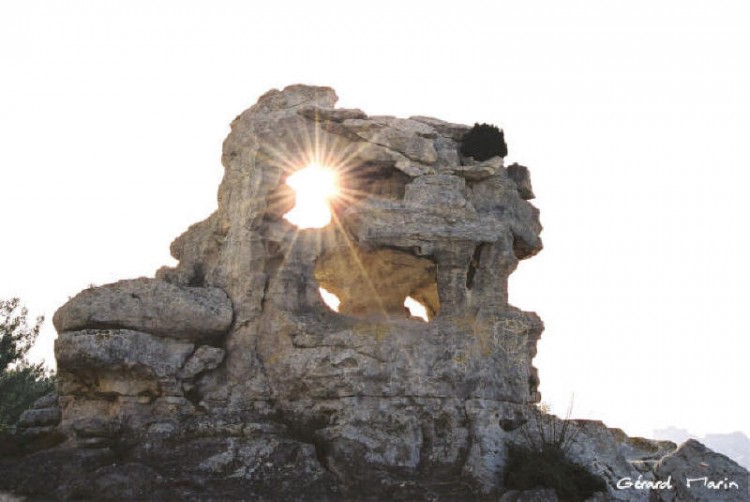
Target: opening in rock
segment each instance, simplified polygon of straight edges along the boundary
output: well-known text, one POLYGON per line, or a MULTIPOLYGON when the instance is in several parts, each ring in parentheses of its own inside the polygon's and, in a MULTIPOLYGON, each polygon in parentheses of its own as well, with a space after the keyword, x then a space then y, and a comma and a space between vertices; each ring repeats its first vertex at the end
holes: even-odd
POLYGON ((427 322, 429 321, 427 310, 425 306, 413 298, 409 296, 407 296, 404 301, 404 305, 408 310, 412 318, 419 318, 427 322))
POLYGON ((320 286, 319 291, 324 302, 329 308, 335 312, 339 312, 339 306, 341 302, 339 298, 336 295, 321 287, 320 286))
POLYGON ((330 200, 338 195, 337 179, 334 171, 319 164, 314 163, 294 173, 287 178, 286 182, 296 193, 296 202, 294 207, 284 215, 285 219, 301 228, 322 228, 329 224, 331 220, 330 200))
POLYGON ((321 290, 336 296, 340 301, 338 313, 360 317, 412 318, 418 317, 427 321, 433 319, 440 309, 437 287, 435 263, 428 258, 419 257, 407 252, 395 249, 385 248, 369 251, 347 246, 325 254, 316 262, 315 277, 321 290), (410 299, 408 306, 405 299, 410 299), (422 307, 418 312, 415 307, 422 307))

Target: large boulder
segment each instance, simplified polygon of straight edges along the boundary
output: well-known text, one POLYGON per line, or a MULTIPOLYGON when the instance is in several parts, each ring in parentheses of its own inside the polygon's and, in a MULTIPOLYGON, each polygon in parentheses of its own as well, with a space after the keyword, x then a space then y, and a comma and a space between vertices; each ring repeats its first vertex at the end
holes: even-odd
POLYGON ((748 471, 724 455, 712 451, 696 440, 690 438, 672 453, 663 457, 654 468, 657 479, 670 481, 672 488, 655 491, 659 502, 688 501, 702 502, 750 500, 749 476, 748 471))
POLYGON ((129 329, 161 336, 192 341, 214 341, 229 331, 233 316, 232 305, 226 294, 221 289, 205 287, 184 287, 153 279, 142 278, 131 280, 125 280, 99 287, 95 287, 82 291, 54 313, 53 322, 59 333, 89 329, 129 329))
POLYGON ((154 413, 159 413, 159 399, 167 397, 184 401, 184 392, 178 374, 196 347, 193 343, 160 337, 137 331, 116 329, 112 330, 86 330, 61 333, 55 343, 55 352, 58 364, 64 427, 68 428, 71 422, 82 417, 105 415, 121 415, 129 420, 144 421, 154 413))
POLYGON ((71 373, 96 371, 119 372, 125 373, 134 378, 139 375, 160 378, 176 375, 194 349, 194 344, 155 336, 148 333, 122 329, 100 330, 86 330, 61 333, 55 343, 55 354, 60 369, 71 373))

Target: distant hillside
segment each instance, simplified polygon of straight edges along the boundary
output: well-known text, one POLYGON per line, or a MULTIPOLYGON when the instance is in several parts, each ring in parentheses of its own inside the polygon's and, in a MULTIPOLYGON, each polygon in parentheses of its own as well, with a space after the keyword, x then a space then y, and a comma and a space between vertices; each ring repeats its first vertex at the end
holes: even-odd
POLYGON ((687 430, 674 427, 654 430, 654 439, 669 440, 679 444, 691 438, 699 441, 712 450, 719 452, 729 457, 744 467, 750 469, 750 438, 741 432, 736 432, 724 434, 708 434, 703 437, 692 434, 687 430))

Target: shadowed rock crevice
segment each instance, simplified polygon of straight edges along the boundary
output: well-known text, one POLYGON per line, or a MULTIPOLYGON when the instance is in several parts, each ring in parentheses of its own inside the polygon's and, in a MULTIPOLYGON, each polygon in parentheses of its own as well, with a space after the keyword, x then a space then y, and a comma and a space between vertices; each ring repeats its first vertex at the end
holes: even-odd
POLYGON ((467 273, 466 282, 466 288, 471 291, 474 287, 474 283, 475 277, 479 268, 481 264, 482 252, 486 248, 486 243, 479 243, 476 247, 470 261, 467 273))

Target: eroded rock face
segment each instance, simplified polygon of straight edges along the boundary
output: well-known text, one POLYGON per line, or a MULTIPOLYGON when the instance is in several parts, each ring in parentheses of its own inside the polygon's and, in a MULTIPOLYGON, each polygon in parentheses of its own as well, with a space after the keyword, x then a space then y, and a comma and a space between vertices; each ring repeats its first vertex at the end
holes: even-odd
MULTIPOLYGON (((543 324, 537 316, 508 304, 507 281, 519 261, 541 251, 540 226, 527 167, 513 165, 506 169, 500 156, 480 162, 459 155, 461 138, 470 128, 427 117, 368 116, 359 109, 337 109, 335 91, 324 87, 292 86, 268 93, 235 119, 223 149, 224 178, 219 189, 217 211, 176 239, 170 248, 179 265, 158 270, 156 278, 124 281, 81 292, 55 314, 60 398, 24 416, 26 429, 55 429, 62 444, 48 454, 17 449, 13 462, 0 461, 0 471, 18 475, 0 476, 0 489, 56 497, 161 498, 338 500, 356 498, 422 500, 496 499, 502 492, 508 443, 519 441, 519 428, 529 420, 529 407, 539 401, 537 370, 532 365, 543 324), (299 229, 284 218, 296 200, 285 180, 314 160, 337 171, 340 194, 331 201, 332 223, 320 229, 299 229), (63 461, 71 460, 50 483, 35 486, 24 472, 63 461), (430 323, 411 318, 402 303, 408 295, 425 305, 430 323), (339 296, 340 312, 332 312, 322 301, 320 286, 339 296)), ((656 462, 653 452, 639 450, 602 425, 587 427, 573 450, 579 462, 610 476, 640 473, 631 461, 656 462)), ((549 491, 512 495, 515 500, 550 499, 549 491)))
POLYGON ((680 501, 703 501, 750 500, 750 491, 748 491, 748 471, 735 462, 723 455, 712 451, 699 442, 690 438, 675 451, 662 458, 655 467, 655 472, 659 479, 673 479, 674 490, 665 490, 660 493, 660 500, 665 502, 680 501))
POLYGON ((227 332, 232 322, 232 305, 226 294, 218 288, 183 287, 152 279, 141 278, 123 281, 82 291, 57 311, 52 320, 59 333, 89 329, 115 329, 120 328, 146 332, 159 336, 194 341, 211 341, 227 332))

